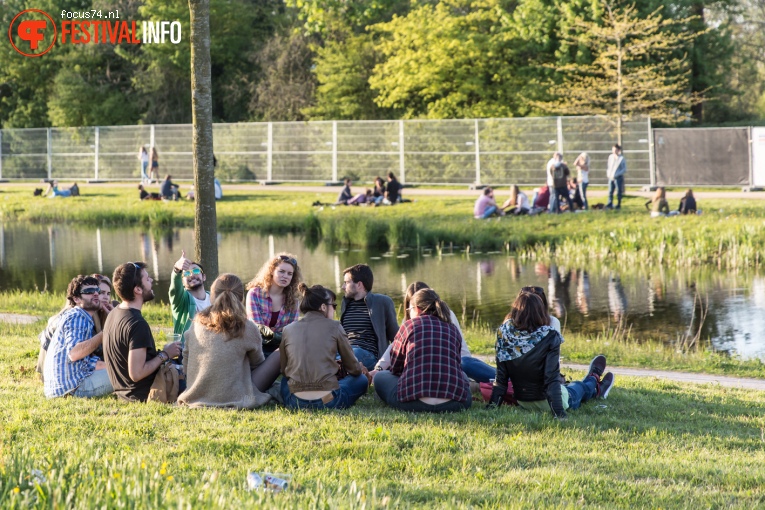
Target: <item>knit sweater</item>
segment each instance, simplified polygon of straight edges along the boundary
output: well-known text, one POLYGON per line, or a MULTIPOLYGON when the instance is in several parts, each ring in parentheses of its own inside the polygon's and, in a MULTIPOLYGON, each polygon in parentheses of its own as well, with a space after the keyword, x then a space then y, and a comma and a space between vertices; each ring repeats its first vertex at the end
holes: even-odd
POLYGON ((183 352, 183 365, 186 373, 187 389, 178 397, 178 402, 192 407, 228 407, 240 409, 252 409, 263 405, 270 400, 270 396, 259 391, 254 386, 251 379, 251 370, 263 363, 265 359, 262 350, 262 340, 257 327, 250 321, 246 321, 244 336, 231 339, 224 333, 216 333, 194 320, 191 328, 185 334, 185 346, 183 352))

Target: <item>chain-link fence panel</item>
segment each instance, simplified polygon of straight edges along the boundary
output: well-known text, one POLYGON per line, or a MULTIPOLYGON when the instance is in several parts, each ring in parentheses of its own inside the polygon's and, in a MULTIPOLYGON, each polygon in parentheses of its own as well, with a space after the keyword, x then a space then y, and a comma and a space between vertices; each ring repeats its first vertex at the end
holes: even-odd
POLYGON ((272 123, 272 179, 277 181, 281 180, 296 181, 329 181, 333 174, 333 122, 285 123, 272 123))
POLYGON ((95 128, 89 127, 81 128, 61 128, 51 129, 52 177, 58 179, 86 179, 92 176, 95 163, 95 128))
POLYGON ((411 120, 405 122, 404 135, 406 183, 459 183, 470 184, 476 181, 475 133, 476 125, 475 120, 411 120))
POLYGON ((22 178, 27 179, 32 178, 39 179, 48 177, 47 161, 48 157, 48 142, 47 129, 43 128, 35 129, 2 129, 2 142, 0 146, 0 153, 2 157, 2 178, 22 178))
POLYGON ((223 181, 255 181, 267 179, 268 146, 268 123, 250 123, 248 124, 214 124, 213 129, 214 153, 217 160, 217 166, 215 172, 216 177, 223 181))
POLYGON ((99 154, 98 179, 131 179, 140 180, 141 175, 140 148, 145 147, 148 153, 151 143, 151 126, 146 125, 142 126, 116 126, 99 128, 99 154))
POLYGON ((478 121, 479 129, 481 182, 485 184, 498 185, 518 184, 523 185, 544 183, 545 179, 545 166, 553 152, 557 150, 558 136, 558 123, 556 118, 519 118, 517 119, 488 119, 478 121))
POLYGON ((348 177, 361 182, 371 182, 378 176, 384 177, 389 171, 399 175, 401 150, 400 141, 400 121, 338 121, 336 125, 337 135, 337 157, 338 179, 348 177))

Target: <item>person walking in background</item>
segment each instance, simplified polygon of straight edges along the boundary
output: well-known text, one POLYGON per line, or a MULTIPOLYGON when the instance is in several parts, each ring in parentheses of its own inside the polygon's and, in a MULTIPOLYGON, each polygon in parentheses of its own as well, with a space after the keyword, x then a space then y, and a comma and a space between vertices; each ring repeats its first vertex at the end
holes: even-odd
POLYGON ((257 274, 247 285, 247 317, 258 327, 262 337, 264 355, 268 358, 279 346, 282 339, 282 332, 285 326, 297 320, 298 316, 298 293, 297 288, 302 278, 300 270, 295 256, 287 253, 281 253, 263 264, 257 274))
POLYGON ((574 165, 577 169, 577 180, 583 205, 583 209, 588 210, 588 205, 586 193, 589 181, 590 158, 587 152, 583 152, 574 160, 574 165))
POLYGON ((281 382, 281 395, 285 406, 294 409, 344 409, 353 405, 367 390, 370 382, 367 371, 355 356, 343 327, 334 317, 337 305, 335 292, 319 285, 308 287, 301 283, 298 290, 302 295, 300 310, 304 315, 300 320, 284 327, 280 358, 281 370, 284 376, 281 382), (336 357, 339 353, 340 363, 347 375, 339 378, 336 357))
POLYGON ((145 146, 141 146, 139 153, 137 157, 139 159, 141 166, 141 184, 148 184, 151 182, 147 173, 148 166, 150 161, 148 153, 145 146))
POLYGON ((194 319, 192 327, 186 332, 182 359, 186 375, 187 389, 178 397, 178 402, 192 407, 220 407, 240 409, 253 409, 268 403, 272 397, 265 392, 279 376, 279 360, 275 357, 266 362, 262 349, 262 342, 260 334, 255 324, 248 320, 243 302, 244 294, 244 284, 236 275, 226 273, 219 276, 211 286, 211 306, 199 312, 194 319))
POLYGON ((151 147, 151 157, 150 155, 151 162, 151 166, 149 184, 150 184, 156 181, 158 184, 159 180, 159 163, 158 161, 159 157, 157 152, 156 147, 151 147))
POLYGON ((487 219, 493 215, 504 216, 504 211, 499 209, 494 198, 494 190, 490 187, 486 187, 474 204, 474 218, 479 219, 487 219))
POLYGON ((609 186, 608 202, 606 206, 607 209, 613 209, 613 195, 616 190, 617 193, 617 204, 615 209, 620 209, 622 197, 624 193, 624 176, 627 170, 625 158, 622 153, 622 147, 615 143, 612 148, 612 154, 608 156, 607 175, 609 186))
POLYGON ((680 214, 696 214, 697 208, 695 198, 691 189, 688 189, 685 194, 683 198, 681 198, 680 204, 678 210, 680 214))

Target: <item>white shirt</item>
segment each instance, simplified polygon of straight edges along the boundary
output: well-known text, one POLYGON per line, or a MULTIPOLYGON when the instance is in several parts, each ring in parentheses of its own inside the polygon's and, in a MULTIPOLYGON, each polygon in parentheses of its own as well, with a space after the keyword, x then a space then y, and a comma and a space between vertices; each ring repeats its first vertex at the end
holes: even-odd
POLYGON ((554 188, 553 170, 556 162, 556 158, 551 158, 547 163, 546 168, 547 180, 547 184, 550 188, 554 188))
POLYGON ((209 294, 206 294, 204 299, 200 300, 193 296, 194 295, 191 296, 194 300, 196 304, 196 308, 197 312, 201 311, 207 308, 211 305, 210 296, 209 294))
POLYGON ((526 194, 522 192, 519 192, 517 198, 518 206, 522 209, 530 209, 529 199, 528 198, 526 194))

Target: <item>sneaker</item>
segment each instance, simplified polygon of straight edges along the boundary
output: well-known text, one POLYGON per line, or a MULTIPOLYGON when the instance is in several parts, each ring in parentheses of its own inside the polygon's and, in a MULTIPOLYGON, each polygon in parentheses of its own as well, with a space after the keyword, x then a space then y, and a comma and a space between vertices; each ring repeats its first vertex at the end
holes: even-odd
POLYGON ((610 391, 613 387, 614 381, 614 376, 612 372, 607 372, 603 377, 600 383, 599 390, 599 397, 605 399, 606 399, 610 391))
POLYGON ((605 371, 606 365, 606 359, 604 355, 597 355, 591 362, 587 374, 584 379, 593 375, 599 382, 601 377, 605 371))
POLYGON ((280 389, 280 381, 276 381, 265 393, 269 394, 274 400, 280 404, 284 404, 280 389))

